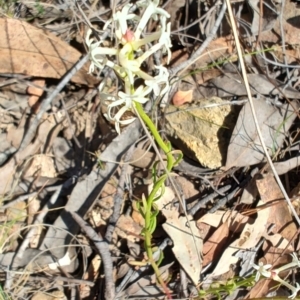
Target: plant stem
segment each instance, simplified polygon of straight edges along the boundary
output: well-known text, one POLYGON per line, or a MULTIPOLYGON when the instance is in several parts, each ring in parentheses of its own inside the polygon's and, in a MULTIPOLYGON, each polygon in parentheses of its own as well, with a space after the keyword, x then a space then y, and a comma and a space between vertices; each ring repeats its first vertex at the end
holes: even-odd
POLYGON ((136 111, 149 129, 158 145, 162 150, 166 156, 167 162, 165 173, 158 178, 155 182, 151 192, 148 197, 146 202, 143 208, 143 214, 145 218, 144 237, 145 235, 145 247, 148 258, 159 282, 163 288, 166 295, 167 295, 168 299, 172 299, 171 295, 166 285, 161 276, 158 265, 156 263, 153 257, 152 242, 152 233, 154 232, 156 225, 156 217, 158 213, 157 208, 153 205, 155 201, 159 199, 162 195, 164 188, 164 183, 173 167, 181 160, 182 154, 179 155, 178 159, 174 159, 169 143, 165 143, 161 137, 157 129, 152 121, 149 117, 145 112, 141 104, 137 102, 135 102, 136 111), (160 196, 158 198, 157 193, 161 190, 160 196))

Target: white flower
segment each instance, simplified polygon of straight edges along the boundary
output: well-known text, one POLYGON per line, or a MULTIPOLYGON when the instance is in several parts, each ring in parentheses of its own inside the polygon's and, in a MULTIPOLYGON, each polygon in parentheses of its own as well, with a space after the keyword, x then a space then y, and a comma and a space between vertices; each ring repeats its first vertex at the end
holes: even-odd
POLYGON ((265 265, 261 262, 259 262, 259 265, 253 264, 253 268, 257 270, 257 273, 255 279, 256 283, 258 281, 261 275, 267 278, 270 278, 271 276, 271 272, 267 270, 273 266, 270 264, 265 265))
POLYGON ((297 283, 296 282, 296 287, 294 287, 290 288, 292 292, 292 294, 287 298, 293 299, 297 296, 297 292, 298 293, 300 289, 300 285, 297 283))
POLYGON ((289 263, 278 268, 274 270, 277 274, 285 270, 290 269, 296 267, 300 267, 300 262, 296 254, 297 253, 294 253, 289 255, 293 256, 292 257, 292 262, 289 263))
POLYGON ((135 118, 131 118, 126 120, 121 120, 122 115, 129 109, 125 106, 122 107, 114 116, 115 117, 111 117, 111 110, 113 107, 111 104, 108 108, 108 113, 103 115, 107 118, 107 120, 115 122, 115 128, 117 133, 120 134, 120 125, 127 125, 131 123, 135 120, 135 118))
POLYGON ((133 50, 131 43, 126 43, 120 51, 119 53, 119 57, 120 65, 126 69, 131 71, 132 72, 138 72, 136 71, 140 70, 140 62, 132 57, 130 57, 134 55, 133 50))
POLYGON ((111 121, 115 123, 115 128, 118 134, 120 134, 120 125, 127 125, 134 121, 135 119, 136 118, 132 118, 125 120, 121 120, 121 118, 125 112, 129 110, 131 108, 130 106, 131 104, 125 102, 125 105, 124 103, 124 99, 115 100, 117 99, 114 97, 107 97, 106 100, 114 101, 112 103, 108 105, 108 110, 106 114, 104 114, 104 115, 108 121, 111 121), (119 109, 119 110, 116 114, 112 115, 112 110, 117 106, 121 105, 124 104, 124 106, 119 109))
POLYGON ((123 44, 124 44, 128 41, 127 40, 124 36, 127 32, 128 29, 127 20, 138 19, 138 16, 134 14, 129 14, 129 11, 132 6, 132 4, 125 4, 121 11, 117 11, 113 16, 112 19, 108 20, 105 24, 103 30, 107 29, 110 24, 114 21, 116 26, 115 31, 116 36, 119 41, 123 44))
POLYGON ((135 34, 135 40, 139 39, 142 32, 146 26, 151 17, 152 18, 157 21, 157 16, 158 14, 165 17, 165 18, 169 18, 171 16, 163 9, 158 7, 159 3, 159 0, 155 0, 151 1, 147 0, 142 0, 137 2, 137 5, 141 7, 146 7, 146 10, 145 10, 141 19, 136 29, 135 34))
POLYGON ((292 259, 291 265, 292 263, 294 267, 295 266, 300 267, 300 262, 296 254, 297 253, 292 253, 294 254, 291 254, 293 261, 292 259))
MULTIPOLYGON (((94 40, 95 39, 91 38, 92 30, 89 28, 86 35, 85 42, 89 48, 90 48, 93 43, 94 45, 94 40)), ((98 46, 101 42, 100 40, 98 43, 98 46)))
POLYGON ((99 70, 102 70, 104 67, 106 65, 112 68, 114 67, 114 63, 107 58, 106 55, 115 55, 117 54, 117 50, 115 49, 102 47, 98 47, 90 50, 90 56, 91 64, 90 69, 94 70, 94 68, 95 66, 99 68, 99 70))
POLYGON ((296 254, 294 253, 289 255, 293 256, 292 257, 292 262, 288 263, 289 264, 284 265, 281 267, 276 269, 276 270, 278 273, 284 270, 296 267, 300 267, 300 262, 296 254))
POLYGON ((145 87, 141 85, 135 90, 133 94, 129 95, 121 91, 118 94, 119 97, 126 103, 127 107, 132 108, 133 101, 138 102, 143 104, 149 100, 148 96, 152 89, 148 87, 145 87))
POLYGON ((104 47, 100 47, 102 41, 100 41, 94 42, 94 39, 90 37, 92 33, 93 32, 89 29, 87 32, 86 40, 85 41, 87 45, 89 48, 90 59, 91 63, 89 69, 89 73, 92 73, 96 67, 100 69, 98 70, 102 70, 106 64, 107 65, 112 68, 114 67, 114 63, 108 60, 106 56, 107 55, 117 55, 118 51, 117 49, 104 47))
POLYGON ((292 293, 288 298, 292 298, 291 299, 295 298, 297 294, 300 289, 300 285, 297 283, 296 282, 296 287, 293 286, 284 280, 279 277, 276 271, 275 272, 272 277, 272 279, 280 283, 285 286, 289 289, 290 289, 292 293))
MULTIPOLYGON (((168 25, 163 26, 160 30, 155 33, 156 34, 159 41, 135 60, 139 62, 140 65, 143 61, 144 61, 150 56, 162 48, 163 52, 167 52, 168 54, 168 59, 167 63, 169 63, 171 58, 171 54, 170 47, 172 47, 172 44, 170 38, 170 23, 166 24, 168 25)), ((140 42, 138 41, 135 43, 137 44, 140 42)))
POLYGON ((157 31, 150 34, 144 35, 146 36, 141 39, 135 40, 131 42, 132 47, 134 51, 138 51, 141 50, 141 47, 147 44, 159 39, 161 35, 161 31, 157 31))
POLYGON ((155 66, 155 68, 159 70, 159 74, 152 79, 148 80, 145 80, 145 84, 150 87, 153 91, 155 96, 162 95, 166 93, 169 89, 169 73, 167 69, 161 65, 159 66, 155 66), (161 91, 160 85, 164 85, 164 87, 161 91))
POLYGON ((295 253, 291 254, 291 255, 293 259, 292 262, 285 265, 279 268, 269 271, 267 271, 272 265, 269 264, 265 265, 261 262, 257 265, 253 264, 253 268, 257 270, 257 275, 256 273, 255 281, 258 281, 261 275, 267 278, 269 278, 280 283, 290 289, 292 293, 292 294, 288 297, 292 299, 295 298, 297 294, 300 290, 300 286, 297 282, 296 284, 296 288, 284 280, 280 278, 278 274, 282 271, 294 267, 299 267, 300 265, 299 259, 295 253))
POLYGON ((156 44, 149 49, 139 57, 135 60, 138 61, 140 65, 141 65, 143 61, 144 61, 150 56, 156 52, 162 47, 161 44, 158 43, 156 44))
POLYGON ((120 125, 127 125, 134 121, 135 119, 136 118, 132 118, 125 120, 121 120, 121 118, 126 111, 131 110, 132 110, 134 103, 135 102, 144 103, 148 101, 150 99, 146 96, 151 92, 151 88, 147 87, 140 86, 135 90, 133 94, 129 95, 125 93, 120 91, 118 94, 119 99, 117 101, 114 97, 108 98, 107 96, 107 100, 109 100, 113 101, 112 103, 108 105, 108 111, 106 115, 105 113, 105 117, 110 121, 116 122, 115 123, 115 127, 118 134, 120 134, 120 125), (121 106, 119 105, 123 105, 119 111, 113 116, 112 115, 112 109, 117 106, 121 106))
POLYGON ((161 31, 162 31, 161 35, 159 39, 159 45, 160 43, 163 47, 163 52, 167 52, 168 56, 167 64, 169 64, 171 57, 171 52, 170 48, 172 47, 171 39, 170 38, 171 29, 171 25, 170 21, 166 26, 166 18, 163 16, 161 17, 162 21, 162 27, 161 31))

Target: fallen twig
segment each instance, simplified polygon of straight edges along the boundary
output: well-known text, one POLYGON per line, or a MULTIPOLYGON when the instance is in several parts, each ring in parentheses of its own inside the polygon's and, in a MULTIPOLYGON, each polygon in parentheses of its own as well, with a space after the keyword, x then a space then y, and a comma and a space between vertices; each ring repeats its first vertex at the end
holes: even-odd
POLYGON ((126 180, 126 178, 128 171, 129 164, 125 162, 130 161, 134 151, 134 145, 130 147, 125 156, 124 161, 125 163, 122 165, 122 169, 116 193, 114 197, 114 204, 113 213, 110 218, 105 236, 105 239, 110 243, 112 238, 115 227, 118 220, 120 216, 120 214, 124 192, 124 187, 126 180))
POLYGON ((62 282, 60 281, 66 282, 71 285, 86 285, 92 287, 96 284, 95 283, 90 281, 81 279, 71 278, 60 276, 52 276, 51 278, 40 276, 29 276, 28 280, 31 281, 35 281, 40 280, 38 281, 43 281, 52 282, 50 281, 58 282, 62 282))
POLYGON ((70 211, 70 213, 74 219, 85 233, 91 239, 95 245, 101 256, 104 267, 105 281, 105 299, 110 300, 115 299, 115 284, 113 278, 113 265, 110 253, 108 244, 100 235, 100 233, 97 234, 91 226, 86 222, 75 212, 70 211))
MULTIPOLYGON (((213 200, 213 199, 219 195, 217 192, 214 192, 209 195, 205 197, 196 203, 188 212, 188 214, 193 216, 200 208, 208 202, 213 200)), ((230 189, 231 187, 231 185, 227 185, 219 189, 218 190, 219 193, 224 193, 230 189)), ((225 198, 226 200, 228 196, 225 196, 225 198)))
POLYGON ((40 107, 40 109, 25 135, 18 150, 19 151, 21 151, 26 148, 33 138, 35 136, 36 130, 44 113, 48 110, 50 105, 54 99, 61 91, 67 84, 76 72, 82 68, 86 62, 88 62, 89 58, 89 54, 87 54, 77 62, 68 72, 59 83, 53 92, 45 99, 40 107))

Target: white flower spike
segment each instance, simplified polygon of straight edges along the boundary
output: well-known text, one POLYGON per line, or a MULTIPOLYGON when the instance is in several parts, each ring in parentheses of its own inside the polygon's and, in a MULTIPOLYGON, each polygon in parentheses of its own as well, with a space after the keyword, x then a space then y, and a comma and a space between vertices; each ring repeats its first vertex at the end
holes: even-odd
POLYGON ((124 82, 125 92, 119 92, 117 97, 106 96, 102 95, 106 100, 111 102, 108 106, 108 110, 105 116, 108 120, 115 122, 116 131, 120 134, 120 125, 125 125, 130 123, 136 118, 131 118, 128 120, 122 120, 122 117, 127 110, 134 112, 134 102, 144 103, 149 100, 149 94, 153 91, 155 96, 165 94, 169 88, 169 74, 167 69, 161 65, 156 67, 159 71, 158 75, 154 77, 141 70, 141 66, 144 61, 156 52, 160 50, 167 53, 169 63, 171 56, 170 46, 172 46, 170 36, 170 24, 166 21, 170 16, 165 10, 159 7, 159 0, 138 0, 136 5, 144 10, 141 17, 129 12, 133 4, 125 4, 122 9, 114 14, 111 19, 105 23, 104 30, 113 22, 113 26, 115 38, 117 45, 111 48, 103 47, 103 41, 97 41, 92 37, 92 31, 89 30, 85 41, 89 49, 91 64, 89 70, 91 74, 97 67, 100 71, 106 66, 112 68, 124 82), (149 34, 145 33, 144 37, 140 37, 145 29, 150 19, 158 20, 160 25, 158 30, 149 34), (144 80, 144 84, 135 89, 134 85, 137 78, 144 80), (119 111, 114 114, 112 109, 120 107, 119 111), (130 20, 132 26, 136 30, 130 28, 128 21, 130 20), (117 59, 111 59, 114 55, 117 59))

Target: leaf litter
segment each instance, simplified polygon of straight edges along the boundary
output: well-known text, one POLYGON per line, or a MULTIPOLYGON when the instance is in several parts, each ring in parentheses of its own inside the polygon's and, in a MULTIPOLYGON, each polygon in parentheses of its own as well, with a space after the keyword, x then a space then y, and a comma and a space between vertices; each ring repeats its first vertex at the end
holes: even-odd
MULTIPOLYGON (((1 164, 0 168, 1 220, 1 284, 4 293, 12 299, 70 299, 72 291, 83 299, 104 299, 104 294, 97 287, 101 284, 113 283, 115 299, 144 297, 163 299, 164 294, 144 254, 143 218, 135 207, 151 187, 153 164, 159 157, 148 139, 140 139, 142 130, 138 121, 123 129, 118 137, 113 128, 102 117, 103 106, 107 105, 98 92, 98 84, 105 77, 110 79, 110 91, 115 94, 118 89, 118 80, 113 73, 88 74, 88 64, 76 72, 44 113, 33 139, 25 149, 18 151, 21 143, 46 97, 85 52, 83 41, 88 26, 82 21, 90 16, 89 22, 99 31, 103 30, 103 19, 109 19, 110 11, 100 2, 91 3, 102 15, 95 15, 86 3, 79 9, 72 1, 63 5, 57 0, 52 3, 59 11, 49 9, 44 1, 39 1, 45 11, 36 16, 21 16, 17 6, 13 8, 16 18, 1 17, 0 64, 1 164), (75 213, 86 219, 107 246, 105 255, 97 251, 73 217, 75 213), (103 260, 112 262, 111 283, 103 273, 103 260), (11 276, 10 269, 16 270, 19 275, 11 276)), ((226 17, 222 22, 222 27, 197 60, 190 62, 191 53, 201 46, 213 29, 219 8, 217 1, 192 3, 177 0, 166 8, 171 15, 172 39, 173 44, 170 70, 180 67, 176 84, 177 90, 169 98, 181 113, 189 115, 187 107, 194 106, 201 111, 200 99, 218 97, 236 114, 228 134, 220 134, 220 130, 207 131, 205 127, 217 127, 203 114, 195 132, 195 117, 183 124, 174 112, 174 119, 183 131, 182 136, 189 139, 184 147, 178 143, 178 133, 173 137, 172 144, 184 152, 185 160, 171 176, 175 183, 166 187, 165 196, 156 202, 159 209, 158 222, 153 237, 153 247, 157 256, 164 254, 160 270, 174 298, 213 299, 241 299, 262 298, 268 295, 288 297, 288 289, 278 288, 277 282, 262 278, 256 284, 253 264, 271 264, 273 268, 290 263, 290 254, 299 252, 298 224, 283 196, 266 161, 257 133, 240 70, 233 39, 226 17), (209 148, 208 161, 191 154, 192 151, 202 151, 212 140, 218 153, 209 148), (196 150, 188 147, 198 138, 202 139, 196 150), (241 279, 248 280, 249 285, 238 286, 241 279), (227 298, 230 284, 236 287, 227 298), (187 28, 195 19, 200 21, 187 28)), ((237 20, 241 20, 240 37, 244 42, 248 77, 260 128, 277 172, 284 177, 284 184, 295 208, 299 213, 299 81, 299 7, 293 1, 269 5, 262 3, 263 15, 259 11, 260 1, 250 1, 248 7, 244 1, 235 3, 237 20)), ((168 113, 171 106, 153 105, 149 116, 159 116, 158 127, 168 135, 168 113)), ((36 13, 29 4, 19 2, 28 14, 36 13)), ((284 276, 293 285, 293 280, 289 269, 284 276)), ((145 68, 152 72, 152 61, 147 61, 145 68)), ((300 270, 294 269, 296 281, 300 270)), ((228 126, 221 121, 219 128, 228 126)))

